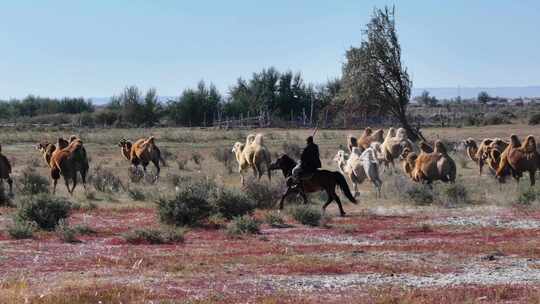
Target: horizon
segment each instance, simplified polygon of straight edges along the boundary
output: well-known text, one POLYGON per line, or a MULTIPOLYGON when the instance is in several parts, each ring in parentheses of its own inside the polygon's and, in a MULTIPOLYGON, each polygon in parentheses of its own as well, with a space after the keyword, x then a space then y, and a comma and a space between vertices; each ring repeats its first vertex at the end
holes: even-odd
MULTIPOLYGON (((214 3, 207 1, 192 3, 162 2, 159 6, 147 3, 122 1, 111 3, 100 1, 89 3, 74 3, 63 0, 45 4, 23 1, 1 4, 0 16, 6 25, 0 29, 0 39, 4 44, 0 51, 2 73, 0 77, 0 99, 21 98, 30 95, 53 97, 76 96, 95 98, 118 95, 125 86, 135 85, 144 90, 154 87, 161 96, 179 96, 184 89, 195 87, 200 80, 214 84, 224 96, 239 77, 248 78, 255 72, 273 66, 282 71, 301 72, 306 82, 318 84, 340 76, 347 48, 359 45, 362 37, 361 31, 369 20, 374 7, 392 6, 393 1, 380 1, 327 3, 323 1, 300 1, 292 4, 282 0, 264 4, 254 4, 248 1, 238 1, 234 3, 214 3)), ((529 0, 516 3, 494 3, 484 0, 471 3, 464 0, 441 4, 413 2, 396 5, 396 22, 403 53, 403 61, 409 72, 416 90, 435 88, 452 89, 518 87, 524 88, 540 86, 540 62, 527 58, 537 58, 540 51, 540 41, 520 39, 525 36, 533 37, 540 23, 534 14, 540 4, 529 0)))

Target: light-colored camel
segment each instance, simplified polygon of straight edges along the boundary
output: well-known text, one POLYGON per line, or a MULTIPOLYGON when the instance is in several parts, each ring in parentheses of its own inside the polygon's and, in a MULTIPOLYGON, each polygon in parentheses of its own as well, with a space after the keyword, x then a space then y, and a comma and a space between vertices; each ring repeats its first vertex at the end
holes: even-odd
POLYGON ((246 143, 237 142, 233 145, 232 152, 234 153, 239 166, 238 172, 240 173, 241 179, 241 184, 244 185, 245 181, 244 174, 247 169, 251 167, 253 170, 254 176, 260 179, 264 173, 264 169, 266 169, 269 180, 271 180, 271 171, 269 167, 271 163, 271 156, 269 151, 264 144, 263 134, 249 134, 246 139, 246 143))
POLYGON ((536 142, 534 136, 530 135, 526 137, 526 138, 522 145, 521 143, 516 135, 512 135, 510 139, 510 143, 501 155, 500 163, 496 175, 500 181, 505 174, 505 170, 509 170, 511 174, 519 184, 519 180, 522 176, 523 172, 528 172, 531 186, 535 186, 535 174, 540 166, 540 157, 536 147, 536 142))
POLYGON ((143 171, 144 171, 146 175, 146 169, 149 163, 152 162, 156 168, 156 180, 159 176, 160 172, 160 162, 165 166, 165 162, 161 155, 161 151, 160 150, 155 143, 155 140, 153 136, 146 138, 142 138, 138 140, 133 143, 130 141, 125 139, 121 139, 118 145, 121 149, 121 154, 126 160, 130 161, 133 167, 136 168, 140 165, 143 167, 143 171))
POLYGON ((379 175, 379 165, 374 151, 371 147, 362 152, 356 147, 354 147, 352 152, 349 157, 343 150, 339 150, 334 158, 341 173, 349 177, 349 178, 353 184, 355 198, 358 194, 358 185, 363 183, 367 178, 371 181, 375 188, 378 197, 380 197, 381 193, 382 182, 379 175))
POLYGON ((394 128, 390 128, 386 136, 384 141, 381 146, 382 154, 384 161, 385 166, 387 167, 391 164, 393 168, 395 166, 394 161, 399 158, 405 148, 407 148, 411 151, 414 151, 414 144, 407 137, 407 133, 405 129, 399 128, 396 132, 394 128))
POLYGON ((11 164, 9 160, 2 152, 2 147, 0 144, 0 183, 3 183, 4 179, 8 184, 9 188, 9 195, 13 195, 13 181, 11 177, 12 169, 12 168, 11 164))

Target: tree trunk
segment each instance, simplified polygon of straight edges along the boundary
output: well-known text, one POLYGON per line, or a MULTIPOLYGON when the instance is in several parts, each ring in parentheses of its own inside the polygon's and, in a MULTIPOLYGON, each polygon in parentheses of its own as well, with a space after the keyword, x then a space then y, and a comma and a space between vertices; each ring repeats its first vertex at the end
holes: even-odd
POLYGON ((421 141, 419 140, 427 141, 420 131, 420 130, 414 128, 410 125, 406 116, 407 115, 400 115, 397 117, 400 122, 402 126, 407 132, 408 138, 414 142, 421 141))

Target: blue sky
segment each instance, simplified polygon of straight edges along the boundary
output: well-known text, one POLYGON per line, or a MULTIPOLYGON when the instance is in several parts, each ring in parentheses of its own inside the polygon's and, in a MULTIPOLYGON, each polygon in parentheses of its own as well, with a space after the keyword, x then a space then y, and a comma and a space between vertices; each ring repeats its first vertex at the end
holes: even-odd
MULTIPOLYGON (((108 96, 119 93, 125 86, 134 84, 144 89, 154 86, 162 96, 179 95, 183 89, 195 85, 201 79, 215 83, 224 93, 239 76, 248 77, 253 72, 271 66, 284 70, 301 71, 307 81, 318 83, 339 76, 345 52, 350 46, 359 44, 362 30, 375 6, 393 5, 394 1, 328 1, 324 0, 222 1, 187 1, 83 0, 50 1, 0 0, 0 98, 21 97, 30 94, 45 96, 108 96)), ((419 1, 409 0, 396 3, 399 36, 402 44, 404 60, 416 87, 501 86, 540 85, 540 42, 538 38, 540 1, 457 0, 451 1, 419 1)))

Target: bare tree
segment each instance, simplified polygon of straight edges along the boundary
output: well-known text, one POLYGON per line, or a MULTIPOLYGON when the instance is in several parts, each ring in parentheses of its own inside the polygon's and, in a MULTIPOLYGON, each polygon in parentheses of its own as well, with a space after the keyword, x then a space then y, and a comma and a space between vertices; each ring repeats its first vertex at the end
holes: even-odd
POLYGON ((424 139, 422 134, 410 125, 407 118, 407 109, 410 99, 412 83, 406 69, 403 65, 401 59, 401 49, 396 32, 395 19, 395 9, 386 7, 382 9, 375 9, 371 19, 363 33, 364 37, 359 48, 353 47, 346 53, 347 61, 343 68, 343 87, 342 96, 345 107, 351 111, 362 109, 372 110, 389 115, 397 119, 407 131, 412 140, 424 139))

